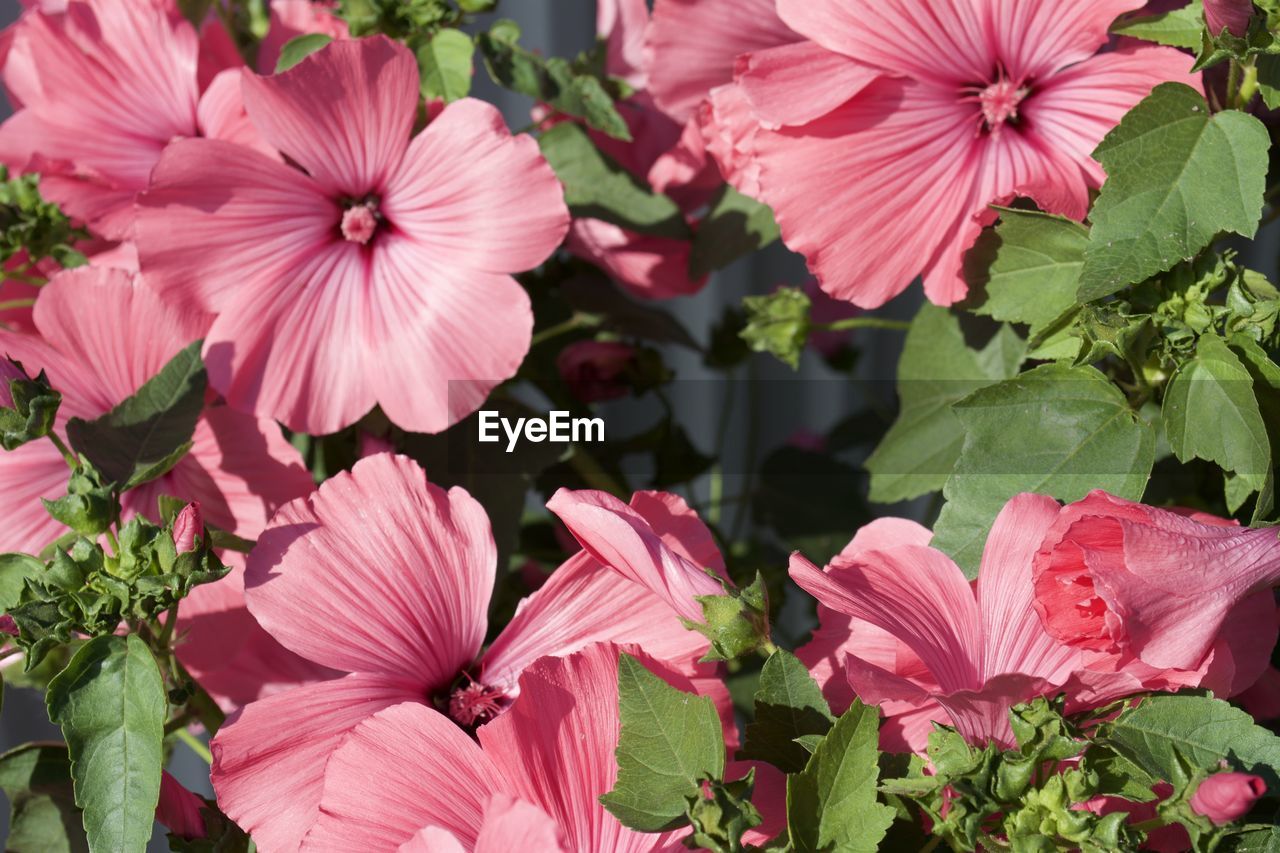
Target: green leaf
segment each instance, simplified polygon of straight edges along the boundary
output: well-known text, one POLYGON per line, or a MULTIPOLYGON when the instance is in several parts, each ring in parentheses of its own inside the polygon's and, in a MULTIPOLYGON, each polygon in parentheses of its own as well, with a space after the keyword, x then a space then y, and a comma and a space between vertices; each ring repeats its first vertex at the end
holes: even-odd
POLYGON ((720 721, 712 699, 681 692, 644 667, 635 657, 624 654, 619 657, 619 697, 622 728, 617 750, 618 776, 614 789, 600 798, 601 803, 626 826, 645 832, 666 831, 686 822, 687 799, 700 794, 702 780, 721 780, 724 769, 724 740, 720 721))
POLYGON ((282 47, 276 64, 275 73, 280 73, 286 71, 300 63, 305 58, 326 46, 333 41, 332 37, 321 33, 310 33, 297 36, 291 39, 282 47))
MULTIPOLYGON (((49 385, 46 374, 42 371, 36 379, 21 378, 9 380, 6 390, 12 407, 0 406, 0 447, 7 451, 11 451, 33 440, 46 437, 53 428, 61 401, 61 395, 49 385)), ((9 364, 22 370, 21 365, 10 360, 9 364)))
POLYGON ((441 29, 417 50, 417 56, 420 72, 421 93, 425 99, 451 102, 466 96, 470 92, 473 68, 474 43, 469 35, 458 29, 441 29))
POLYGON ((1000 321, 1028 325, 1033 338, 1075 305, 1080 273, 1089 241, 1089 229, 1072 220, 1039 212, 1004 208, 998 225, 986 231, 966 257, 964 273, 972 294, 980 294, 981 302, 973 307, 974 312, 1000 321))
POLYGON ((1261 214, 1268 161, 1269 133, 1259 120, 1239 111, 1211 113, 1203 96, 1185 84, 1165 83, 1133 109, 1093 152, 1109 175, 1091 213, 1093 228, 1081 276, 1080 301, 1095 300, 1169 269, 1181 261, 1190 260, 1223 231, 1253 237, 1261 214))
POLYGON ((743 303, 747 313, 747 323, 740 335, 754 351, 770 353, 794 369, 798 368, 801 354, 807 342, 810 330, 810 299, 800 288, 782 287, 767 295, 744 297, 743 303))
POLYGON ((1280 826, 1247 826, 1239 832, 1225 835, 1215 849, 1221 853, 1280 853, 1280 826))
POLYGON ((1009 499, 1022 492, 1045 494, 1066 501, 1079 500, 1095 488, 1129 499, 1140 500, 1155 459, 1155 430, 1133 412, 1123 394, 1095 368, 1049 364, 974 393, 953 408, 965 430, 961 454, 943 492, 948 501, 937 520, 933 545, 951 556, 970 577, 975 576, 988 531, 997 514, 1009 499))
POLYGON ((0 613, 7 612, 18 604, 27 579, 37 577, 45 572, 45 564, 39 560, 26 554, 14 553, 0 554, 0 613))
POLYGON ((700 349, 697 342, 677 318, 651 301, 640 302, 630 297, 604 275, 593 270, 588 273, 567 279, 560 284, 560 293, 571 308, 579 313, 601 317, 604 328, 624 336, 637 337, 656 342, 677 344, 692 350, 700 349))
POLYGON ((740 193, 726 184, 711 202, 710 211, 701 221, 694 237, 689 261, 691 277, 697 279, 726 266, 738 258, 765 247, 778 239, 780 233, 772 212, 767 206, 740 193))
POLYGON ((799 852, 839 850, 843 853, 875 852, 895 816, 895 811, 877 800, 879 712, 877 708, 865 706, 855 700, 851 708, 838 720, 810 758, 803 771, 788 778, 787 811, 789 834, 794 850, 799 852))
POLYGON ((787 773, 798 773, 804 769, 810 758, 810 752, 799 739, 826 735, 835 720, 821 690, 805 666, 790 652, 779 650, 771 655, 764 665, 754 700, 755 719, 745 728, 745 744, 738 757, 743 760, 759 760, 768 762, 787 773))
POLYGON ((581 126, 571 122, 562 122, 543 134, 539 140, 540 148, 565 188, 565 199, 575 217, 599 219, 638 233, 687 240, 691 233, 682 213, 674 201, 664 195, 656 193, 599 150, 581 126))
POLYGON ((1257 774, 1265 779, 1269 790, 1274 792, 1280 784, 1280 737, 1255 723, 1250 715, 1221 700, 1199 696, 1156 695, 1148 698, 1124 712, 1103 730, 1101 740, 1113 750, 1155 777, 1177 783, 1184 774, 1179 757, 1196 769, 1211 772, 1217 770, 1221 761, 1227 760, 1233 769, 1257 774))
MULTIPOLYGON (((865 464, 871 475, 870 500, 886 504, 909 499, 943 488, 959 456, 964 437, 951 407, 976 390, 1016 374, 1016 364, 1011 369, 1007 362, 969 349, 957 317, 945 309, 927 305, 921 309, 908 332, 898 368, 897 385, 900 402, 899 416, 865 464)), ((993 340, 987 347, 1003 350, 1006 342, 993 340)))
MULTIPOLYGON (((1182 364, 1169 382, 1162 409, 1168 441, 1175 455, 1182 463, 1197 458, 1215 463, 1225 471, 1233 472, 1248 489, 1244 494, 1262 491, 1271 472, 1271 445, 1254 390, 1253 377, 1220 336, 1207 334, 1200 338, 1195 358, 1182 364)), ((1242 499, 1229 508, 1234 512, 1242 499)))
POLYGON ((9 832, 4 844, 7 853, 78 853, 89 850, 81 824, 81 814, 74 801, 69 760, 66 747, 60 744, 28 743, 0 755, 0 786, 10 803, 9 832))
POLYGON ((174 356, 159 373, 109 413, 91 422, 73 417, 67 427, 68 437, 74 449, 88 459, 109 481, 126 490, 156 478, 167 472, 188 451, 196 423, 203 409, 207 375, 200 354, 202 342, 196 341, 174 356))
POLYGON ((163 681, 153 656, 139 636, 110 636, 90 640, 77 652, 65 670, 51 681, 46 698, 51 720, 61 726, 71 756, 76 802, 83 810, 84 826, 90 848, 95 851, 144 850, 151 836, 163 765, 163 731, 167 709, 163 681))
POLYGON ((1120 19, 1111 29, 1112 34, 1136 38, 1168 46, 1197 50, 1202 47, 1202 34, 1205 28, 1202 0, 1196 0, 1185 7, 1168 12, 1153 15, 1129 16, 1120 19))
POLYGON ((491 77, 498 85, 547 104, 563 114, 583 119, 592 127, 616 139, 631 141, 631 135, 626 122, 618 112, 611 96, 600 79, 559 57, 546 58, 525 50, 517 44, 518 29, 513 39, 510 29, 496 25, 492 31, 477 35, 476 41, 491 77))
POLYGON ((1274 110, 1280 107, 1280 54, 1265 54, 1257 57, 1256 62, 1259 90, 1267 107, 1274 110))

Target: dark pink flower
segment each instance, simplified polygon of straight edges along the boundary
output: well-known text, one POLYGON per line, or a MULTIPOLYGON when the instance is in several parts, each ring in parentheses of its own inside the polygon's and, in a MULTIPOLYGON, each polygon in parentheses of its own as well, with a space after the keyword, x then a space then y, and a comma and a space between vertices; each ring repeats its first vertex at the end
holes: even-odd
POLYGON ((1192 810, 1219 825, 1236 821, 1249 812, 1255 802, 1266 793, 1266 785, 1263 779, 1255 775, 1238 772, 1220 772, 1209 777, 1202 782, 1190 800, 1192 810))
MULTIPOLYGON (((249 559, 245 596, 253 616, 283 646, 316 665, 338 671, 339 678, 273 694, 246 707, 215 737, 213 779, 223 809, 269 850, 295 850, 319 816, 325 764, 354 729, 380 709, 411 702, 466 740, 459 726, 489 730, 506 714, 523 687, 519 676, 539 657, 567 655, 596 641, 635 643, 654 657, 691 674, 695 683, 728 702, 722 684, 695 661, 707 650, 705 637, 681 629, 677 613, 659 592, 619 571, 606 570, 586 551, 572 557, 526 600, 500 635, 484 649, 489 600, 495 580, 497 555, 488 519, 480 505, 461 488, 446 491, 428 483, 421 468, 405 457, 383 454, 359 460, 352 470, 329 479, 312 496, 290 503, 277 513, 249 559)), ((719 561, 710 533, 678 497, 642 492, 632 501, 648 527, 680 554, 719 561)))
POLYGON ((175 547, 179 554, 194 550, 196 538, 203 536, 204 527, 202 514, 199 502, 191 502, 184 507, 174 519, 172 535, 175 547))
POLYGON ((205 802, 185 787, 166 771, 162 773, 159 799, 156 809, 156 821, 166 827, 173 835, 190 840, 201 839, 207 837, 202 811, 206 808, 205 802))
POLYGON ((1242 37, 1246 35, 1254 9, 1252 0, 1204 0, 1204 12, 1207 27, 1212 35, 1219 36, 1225 29, 1235 36, 1242 37))
POLYGON ((512 137, 494 106, 468 98, 450 104, 416 138, 411 136, 419 102, 417 64, 409 49, 382 36, 331 43, 280 76, 243 75, 245 105, 255 129, 288 158, 289 164, 215 140, 187 139, 168 146, 138 207, 137 240, 143 272, 167 298, 215 314, 204 348, 211 383, 235 407, 280 419, 294 429, 324 434, 350 425, 379 403, 392 421, 408 430, 439 432, 477 408, 495 384, 513 375, 529 347, 533 319, 527 294, 510 274, 536 267, 560 244, 570 221, 560 185, 530 136, 512 137))
POLYGON ((15 381, 23 381, 29 379, 24 370, 16 362, 0 353, 0 408, 12 408, 13 402, 11 383, 15 381))
POLYGON ((1108 40, 1108 27, 1118 14, 1143 6, 1139 0, 777 0, 780 18, 809 40, 739 57, 735 90, 717 91, 708 120, 710 138, 733 142, 729 150, 716 155, 727 178, 739 188, 755 193, 775 211, 786 245, 803 254, 827 293, 866 308, 882 305, 922 273, 927 297, 940 305, 963 298, 962 257, 994 214, 988 205, 1018 195, 1031 197, 1046 210, 1082 219, 1088 208, 1088 194, 1105 176, 1090 154, 1106 133, 1157 84, 1172 80, 1199 86, 1186 55, 1170 48, 1131 45, 1094 55, 1108 40))
POLYGON ((1128 652, 1152 667, 1188 669, 1200 668, 1223 629, 1237 627, 1254 634, 1274 636, 1275 612, 1268 590, 1280 582, 1280 536, 1274 528, 1246 529, 1225 520, 1204 516, 1194 517, 1138 504, 1096 490, 1083 500, 1067 506, 1048 533, 1034 560, 1035 606, 1051 636, 1079 648, 1128 652), (1265 598, 1243 627, 1240 608, 1261 595, 1265 598))
MULTIPOLYGON (((143 281, 122 270, 84 267, 57 274, 41 291, 33 316, 39 335, 0 331, 0 353, 8 353, 33 374, 43 370, 63 398, 56 427, 60 432, 70 416, 92 420, 111 410, 159 372, 181 349, 203 336, 211 319, 199 311, 166 303, 143 281)), ((169 473, 122 496, 127 518, 137 513, 155 519, 160 494, 200 502, 206 522, 250 539, 260 533, 275 508, 315 487, 297 452, 285 439, 276 423, 215 404, 207 406, 194 431, 192 449, 169 473)), ((0 517, 5 518, 0 549, 37 553, 64 530, 41 506, 40 498, 55 499, 66 493, 68 469, 60 453, 43 440, 0 455, 0 480, 10 485, 0 492, 0 517)))
POLYGON ((591 403, 623 397, 629 392, 629 385, 626 380, 628 372, 635 363, 637 352, 633 346, 616 342, 580 341, 564 348, 557 358, 556 364, 561 377, 573 395, 583 402, 591 403))

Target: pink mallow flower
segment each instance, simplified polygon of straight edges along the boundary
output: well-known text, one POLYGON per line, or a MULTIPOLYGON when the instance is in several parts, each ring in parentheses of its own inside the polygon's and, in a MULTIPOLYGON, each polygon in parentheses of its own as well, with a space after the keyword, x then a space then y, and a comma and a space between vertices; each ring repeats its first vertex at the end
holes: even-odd
POLYGON ((1151 667, 1190 669, 1202 666, 1222 631, 1239 629, 1245 607, 1257 613, 1246 620, 1258 635, 1274 637, 1275 610, 1270 590, 1280 582, 1280 533, 1274 528, 1246 529, 1230 521, 1201 514, 1190 516, 1135 503, 1098 491, 1066 507, 1049 531, 1034 560, 1035 605, 1048 632, 1060 641, 1080 648, 1129 653, 1151 667))
POLYGON ((629 391, 629 385, 626 380, 628 372, 636 361, 637 352, 634 347, 619 342, 579 341, 565 347, 556 359, 556 366, 562 380, 577 399, 589 403, 615 399, 626 396, 629 391))
POLYGON ((495 384, 514 375, 530 344, 532 317, 528 296, 510 274, 535 267, 550 255, 566 233, 569 220, 560 185, 530 136, 512 137, 494 106, 468 98, 447 105, 422 133, 410 138, 420 101, 417 64, 409 49, 382 36, 333 42, 281 75, 243 75, 244 104, 256 130, 288 159, 288 164, 217 140, 187 139, 170 144, 153 174, 151 188, 140 197, 136 233, 142 271, 168 299, 216 314, 203 349, 212 385, 235 407, 282 420, 291 428, 319 435, 347 427, 378 403, 394 423, 412 431, 439 432, 477 408, 495 384))
POLYGON ((1195 813, 1207 817, 1214 823, 1220 825, 1234 822, 1248 813, 1256 801, 1266 793, 1266 782, 1256 775, 1230 771, 1213 774, 1200 784, 1190 801, 1190 806, 1195 813))
POLYGON ((135 195, 144 187, 165 146, 175 138, 203 136, 254 145, 255 135, 245 117, 240 96, 240 70, 226 66, 202 67, 200 37, 171 0, 72 0, 64 4, 32 5, 6 33, 8 48, 3 67, 3 85, 19 109, 0 126, 0 161, 16 171, 41 173, 41 193, 106 238, 121 239, 130 233, 135 195))
POLYGON ((493 819, 494 801, 527 803, 521 819, 524 841, 504 849, 555 850, 556 846, 530 847, 533 838, 553 838, 566 853, 639 853, 682 850, 688 828, 664 833, 643 833, 626 828, 601 805, 598 798, 612 789, 618 773, 615 752, 619 740, 618 655, 624 651, 640 657, 643 664, 681 690, 692 688, 688 681, 635 649, 600 642, 563 658, 544 658, 529 666, 520 678, 520 694, 506 714, 477 730, 475 740, 420 704, 401 704, 382 711, 357 727, 336 752, 326 768, 320 820, 308 838, 308 849, 331 851, 362 849, 417 851, 428 849, 423 834, 428 827, 454 835, 462 850, 478 850, 493 819), (389 790, 387 779, 398 781, 389 790))
POLYGON ((868 308, 883 305, 922 273, 928 298, 945 306, 965 297, 962 257, 995 214, 988 206, 1020 194, 1049 211, 1081 219, 1088 210, 1089 192, 1106 177, 1090 153, 1122 116, 1161 82, 1179 81, 1198 87, 1188 56, 1171 48, 1129 45, 1094 55, 1108 40, 1108 27, 1118 14, 1142 7, 1144 0, 777 0, 780 19, 811 41, 761 51, 738 59, 737 86, 717 91, 707 133, 721 144, 712 150, 730 182, 768 204, 775 212, 786 245, 804 255, 826 293, 868 308))
POLYGON ((1204 7, 1206 26, 1212 35, 1219 36, 1225 29, 1234 36, 1241 37, 1246 35, 1249 23, 1254 11, 1253 0, 1205 0, 1204 7))
POLYGON ((184 839, 193 840, 207 838, 207 832, 201 812, 207 808, 207 804, 166 771, 162 771, 159 798, 156 809, 156 821, 168 829, 170 833, 184 839))
POLYGON ((951 559, 927 545, 932 535, 918 524, 898 519, 881 519, 866 527, 824 571, 797 554, 792 557, 791 577, 819 600, 820 629, 798 655, 810 667, 835 709, 846 708, 853 696, 880 706, 888 718, 881 740, 885 749, 923 751, 931 722, 951 724, 972 742, 1012 743, 1008 708, 1039 696, 1066 692, 1069 709, 1084 710, 1133 693, 1201 686, 1228 697, 1250 686, 1265 671, 1277 632, 1274 604, 1253 597, 1232 609, 1232 624, 1214 629, 1207 653, 1187 667, 1156 667, 1119 650, 1084 649, 1058 641, 1040 620, 1033 587, 1033 564, 1060 519, 1071 513, 1048 497, 1026 494, 1010 499, 996 520, 987 539, 977 581, 971 585, 951 559))
MULTIPOLYGON (((143 281, 121 270, 86 267, 57 274, 42 290, 33 315, 39 335, 0 331, 0 351, 18 360, 32 374, 45 370, 51 385, 63 395, 55 428, 62 433, 70 416, 92 420, 110 411, 154 376, 183 348, 202 337, 211 319, 205 314, 163 302, 143 281)), ((195 426, 192 449, 166 475, 122 495, 126 518, 138 513, 156 519, 158 496, 169 495, 200 502, 207 523, 249 538, 256 536, 277 507, 315 487, 297 451, 285 440, 277 424, 218 405, 208 405, 195 426)), ((4 518, 0 550, 37 553, 66 530, 43 509, 40 498, 55 499, 65 494, 69 468, 51 442, 39 441, 0 455, 0 517, 4 518)))
MULTIPOLYGON (((401 712, 431 719, 433 726, 469 743, 463 729, 492 730, 524 688, 519 676, 539 657, 565 655, 598 641, 631 643, 688 674, 729 713, 727 694, 713 673, 695 663, 708 647, 704 637, 684 630, 659 589, 603 567, 586 551, 573 556, 518 608, 514 619, 482 652, 498 559, 488 519, 482 507, 461 488, 446 491, 427 482, 422 468, 405 457, 383 454, 359 460, 352 470, 329 479, 310 497, 285 505, 259 539, 247 566, 245 598, 254 617, 281 644, 307 660, 343 673, 336 679, 280 692, 245 707, 214 739, 212 777, 220 805, 267 850, 294 850, 320 816, 326 763, 333 769, 337 750, 365 720, 385 708, 407 702, 419 707, 401 712)), ((678 497, 657 493, 639 493, 632 503, 666 548, 705 565, 720 562, 710 533, 678 497)), ((444 778, 429 783, 444 794, 444 778)), ((545 711, 546 703, 537 698, 529 704, 545 711)))

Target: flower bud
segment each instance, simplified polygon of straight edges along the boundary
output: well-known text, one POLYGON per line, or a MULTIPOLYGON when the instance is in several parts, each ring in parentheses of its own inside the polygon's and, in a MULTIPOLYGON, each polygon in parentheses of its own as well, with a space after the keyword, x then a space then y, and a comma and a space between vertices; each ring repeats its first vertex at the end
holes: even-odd
POLYGON ((1247 32, 1250 19, 1253 13, 1253 0, 1204 0, 1205 21, 1211 35, 1216 36, 1220 35, 1225 27, 1235 37, 1244 37, 1247 32))
POLYGON ((637 352, 634 347, 614 342, 583 341, 566 346, 557 359, 557 367, 563 380, 575 397, 584 402, 589 403, 620 398, 627 394, 629 385, 626 381, 628 371, 636 360, 637 352))
POLYGON ((173 523, 173 538, 176 549, 179 554, 186 553, 195 549, 195 539, 203 533, 203 520, 200 504, 196 502, 191 502, 179 512, 173 523))
POLYGON ((1266 791, 1265 781, 1256 775, 1237 772, 1219 772, 1203 781, 1191 799, 1190 804, 1193 811, 1208 818, 1214 823, 1220 825, 1232 822, 1247 814, 1254 804, 1266 791))
POLYGON ((0 358, 0 408, 13 408, 13 401, 10 383, 15 380, 25 380, 29 378, 18 364, 9 358, 0 358))

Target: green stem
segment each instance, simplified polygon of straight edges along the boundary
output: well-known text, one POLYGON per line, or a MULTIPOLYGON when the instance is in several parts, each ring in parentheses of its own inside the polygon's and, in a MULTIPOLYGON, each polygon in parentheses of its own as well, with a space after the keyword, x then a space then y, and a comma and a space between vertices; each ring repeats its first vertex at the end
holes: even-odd
POLYGON ((1258 71, 1255 62, 1251 61, 1245 66, 1243 80, 1240 86, 1239 93, 1239 99, 1242 107, 1248 106, 1252 101, 1256 95, 1259 89, 1258 71))
POLYGON ((185 744, 198 756, 208 764, 212 763, 213 757, 208 747, 185 728, 181 728, 173 733, 177 738, 185 744))
POLYGON ((629 497, 629 491, 606 472, 594 458, 579 447, 575 447, 568 461, 574 470, 586 483, 592 487, 623 498, 629 497))
POLYGON ((911 325, 909 321, 901 321, 875 317, 856 317, 825 324, 811 324, 812 330, 833 332, 867 328, 905 331, 909 329, 911 325))
POLYGON ((724 477, 722 467, 718 461, 711 469, 709 473, 709 505, 707 513, 708 524, 714 526, 719 524, 721 517, 724 488, 724 477))
POLYGON ((51 429, 47 434, 47 436, 60 453, 69 466, 73 469, 77 468, 78 462, 76 457, 56 433, 51 429))
POLYGON ((1226 93, 1227 95, 1227 105, 1228 109, 1239 109, 1241 93, 1240 89, 1241 75, 1241 67, 1238 61, 1233 59, 1230 64, 1229 74, 1226 93))
POLYGON ((770 640, 765 640, 759 647, 760 653, 767 659, 779 651, 779 648, 770 640))
POLYGON ((24 299, 16 299, 0 302, 0 311, 10 310, 14 309, 30 307, 35 304, 35 298, 26 298, 24 299))
POLYGON ((163 628, 158 638, 157 643, 161 650, 168 649, 177 620, 180 601, 175 601, 173 605, 168 610, 163 628))
POLYGON ((932 853, 942 842, 942 836, 935 835, 923 848, 922 846, 920 853, 932 853))
POLYGON ((531 348, 547 341, 590 325, 590 318, 580 314, 575 314, 567 320, 544 330, 533 335, 531 341, 531 348))

